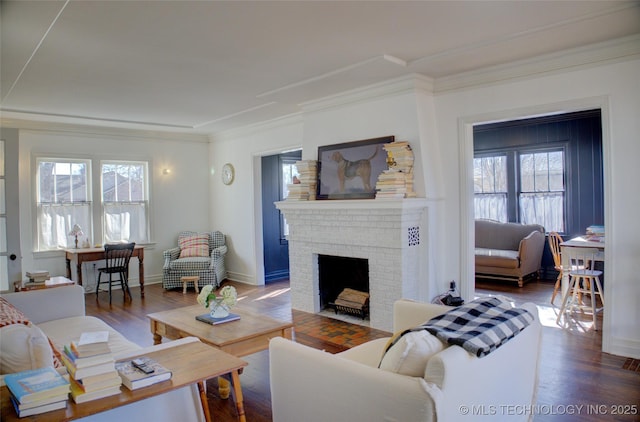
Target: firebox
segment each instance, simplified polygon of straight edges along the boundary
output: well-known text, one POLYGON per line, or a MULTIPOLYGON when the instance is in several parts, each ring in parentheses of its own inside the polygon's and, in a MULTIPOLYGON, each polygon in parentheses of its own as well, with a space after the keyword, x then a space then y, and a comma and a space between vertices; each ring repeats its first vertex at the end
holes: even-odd
POLYGON ((334 303, 339 294, 345 289, 352 289, 360 292, 369 293, 369 263, 367 259, 326 255, 318 255, 318 267, 320 302, 320 310, 326 309, 330 304, 334 303))

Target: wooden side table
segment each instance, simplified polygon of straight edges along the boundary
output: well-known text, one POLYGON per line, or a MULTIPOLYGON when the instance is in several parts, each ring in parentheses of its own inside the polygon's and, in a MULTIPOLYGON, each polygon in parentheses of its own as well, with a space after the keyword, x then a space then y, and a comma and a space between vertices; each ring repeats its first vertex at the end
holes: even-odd
POLYGON ((184 276, 180 278, 183 284, 183 294, 186 294, 187 285, 190 281, 194 283, 195 292, 199 294, 199 289, 198 284, 199 280, 199 276, 184 276))

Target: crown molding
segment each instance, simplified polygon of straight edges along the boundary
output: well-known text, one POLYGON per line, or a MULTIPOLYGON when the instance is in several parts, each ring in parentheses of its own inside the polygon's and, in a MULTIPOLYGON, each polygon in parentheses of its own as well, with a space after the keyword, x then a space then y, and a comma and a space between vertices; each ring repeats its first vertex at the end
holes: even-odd
POLYGON ((433 78, 419 74, 408 75, 340 93, 300 104, 302 111, 308 113, 355 103, 363 102, 381 98, 419 91, 433 93, 434 82, 433 78))
POLYGON ((298 112, 277 118, 244 126, 214 133, 209 136, 209 141, 214 142, 235 139, 242 137, 250 136, 254 134, 279 128, 303 123, 303 114, 298 112))
POLYGON ((611 63, 636 59, 640 57, 640 33, 631 36, 543 55, 509 63, 437 78, 434 87, 435 93, 466 89, 478 86, 489 85, 519 79, 523 79, 544 74, 550 74, 598 66, 611 63))
POLYGON ((133 139, 155 140, 178 141, 184 142, 185 141, 203 143, 209 143, 209 135, 178 132, 156 131, 136 129, 71 124, 67 123, 36 121, 30 120, 7 118, 4 117, 0 119, 0 126, 10 128, 15 128, 21 130, 37 131, 53 133, 67 133, 133 139))

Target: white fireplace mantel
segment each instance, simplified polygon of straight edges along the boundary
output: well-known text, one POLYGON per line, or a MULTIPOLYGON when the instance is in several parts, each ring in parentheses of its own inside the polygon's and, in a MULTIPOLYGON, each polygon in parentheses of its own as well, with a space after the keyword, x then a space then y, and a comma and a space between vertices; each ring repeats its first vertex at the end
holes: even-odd
POLYGON ((397 200, 331 200, 287 201, 275 202, 276 207, 283 212, 289 226, 289 246, 290 280, 292 308, 317 314, 320 310, 320 300, 318 266, 318 255, 327 255, 368 259, 369 265, 370 324, 373 328, 392 331, 393 301, 402 298, 419 299, 426 280, 427 232, 427 214, 428 200, 423 197, 397 200))

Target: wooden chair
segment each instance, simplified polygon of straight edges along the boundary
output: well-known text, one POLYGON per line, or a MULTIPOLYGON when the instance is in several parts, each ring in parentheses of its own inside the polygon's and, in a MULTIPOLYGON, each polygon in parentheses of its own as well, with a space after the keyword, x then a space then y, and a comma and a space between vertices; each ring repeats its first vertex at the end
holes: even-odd
POLYGON ((96 289, 96 300, 98 300, 98 295, 100 291, 100 287, 101 283, 108 283, 109 299, 110 305, 112 298, 112 284, 119 281, 125 298, 128 296, 130 301, 132 298, 128 283, 128 272, 129 262, 134 250, 135 243, 125 243, 121 244, 106 244, 104 248, 105 250, 105 260, 106 266, 98 269, 99 273, 96 289), (108 280, 101 281, 102 274, 108 275, 108 280), (118 275, 118 279, 114 279, 114 275, 118 275))
POLYGON ((563 241, 563 239, 557 232, 553 231, 548 233, 548 241, 551 253, 553 257, 554 263, 554 269, 559 273, 557 278, 551 298, 551 304, 553 305, 556 296, 561 287, 561 283, 563 276, 563 269, 561 255, 561 249, 560 245, 563 241))
POLYGON ((602 271, 593 269, 596 257, 601 252, 596 248, 588 248, 572 247, 570 248, 565 248, 564 252, 567 256, 569 264, 568 277, 569 275, 569 289, 563 299, 562 305, 556 321, 559 325, 560 320, 566 312, 571 312, 575 309, 583 310, 591 308, 594 330, 597 330, 596 314, 604 307, 604 297, 600 279, 602 271), (585 307, 580 296, 590 295, 590 305, 585 307), (598 294, 602 304, 602 308, 597 308, 596 303, 598 294))

